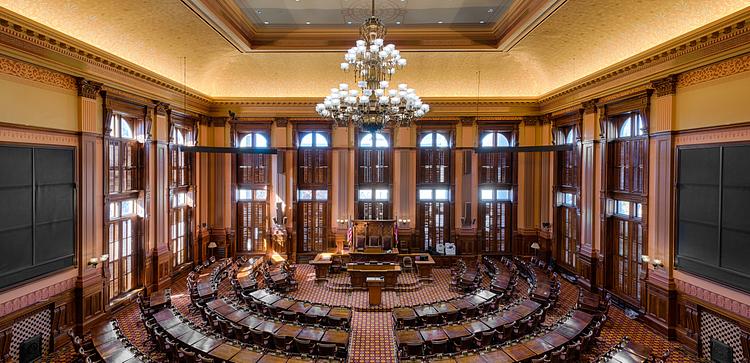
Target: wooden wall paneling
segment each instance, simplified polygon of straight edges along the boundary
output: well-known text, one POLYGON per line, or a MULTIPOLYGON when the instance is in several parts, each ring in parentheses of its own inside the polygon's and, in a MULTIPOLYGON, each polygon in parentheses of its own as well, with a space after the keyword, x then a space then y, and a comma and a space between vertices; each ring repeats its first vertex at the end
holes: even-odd
POLYGON ((698 348, 698 342, 700 329, 699 324, 700 320, 698 306, 692 301, 684 298, 682 294, 678 294, 676 305, 677 312, 674 326, 676 339, 693 352, 697 352, 698 348))

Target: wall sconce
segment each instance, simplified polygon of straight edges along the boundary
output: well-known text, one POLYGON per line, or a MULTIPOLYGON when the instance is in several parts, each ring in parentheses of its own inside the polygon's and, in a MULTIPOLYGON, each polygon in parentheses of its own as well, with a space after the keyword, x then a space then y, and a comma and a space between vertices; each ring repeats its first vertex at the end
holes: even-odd
POLYGON ((339 225, 343 225, 348 223, 349 221, 348 219, 340 218, 342 219, 337 219, 337 221, 336 221, 339 225))
POLYGON ((411 219, 399 219, 397 220, 399 224, 404 225, 409 225, 407 224, 411 223, 411 219))
POLYGON ((642 255, 641 258, 642 262, 647 264, 650 263, 650 257, 647 255, 642 255))
POLYGON ((652 262, 654 269, 659 269, 663 267, 664 266, 661 260, 659 259, 654 259, 652 262))
POLYGON ((91 268, 96 268, 100 262, 103 263, 107 261, 109 257, 109 255, 108 254, 104 254, 99 257, 100 258, 95 257, 91 257, 87 263, 87 265, 93 267, 91 268))

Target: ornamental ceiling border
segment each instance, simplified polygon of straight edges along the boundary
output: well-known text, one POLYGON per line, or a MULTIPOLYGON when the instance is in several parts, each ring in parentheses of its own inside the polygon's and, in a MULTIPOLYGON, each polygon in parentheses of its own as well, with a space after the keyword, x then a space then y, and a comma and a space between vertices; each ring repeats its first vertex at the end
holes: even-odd
MULTIPOLYGON (((84 63, 95 66, 103 70, 122 76, 139 79, 159 87, 181 95, 185 94, 194 100, 204 104, 209 104, 213 101, 207 96, 193 90, 185 91, 184 86, 159 75, 142 67, 119 58, 74 38, 37 24, 32 24, 27 20, 20 19, 13 13, 0 7, 0 42, 22 51, 30 53, 44 59, 50 60, 49 55, 39 53, 33 46, 57 53, 84 63)), ((126 83, 133 80, 121 79, 120 81, 126 83)), ((76 69, 82 72, 88 71, 83 69, 76 69)))
POLYGON ((539 102, 543 107, 566 95, 587 89, 604 82, 613 80, 660 65, 664 63, 713 46, 719 46, 719 48, 709 53, 714 54, 748 44, 747 38, 750 38, 750 30, 746 24, 750 19, 750 8, 734 15, 731 19, 709 26, 703 30, 697 30, 677 38, 651 50, 646 54, 637 55, 603 70, 586 77, 560 89, 539 97, 539 102))
POLYGON ((750 54, 746 54, 701 67, 679 74, 677 80, 677 87, 680 88, 686 87, 701 83, 750 71, 750 54))
MULTIPOLYGON (((750 32, 746 23, 750 18, 750 7, 724 20, 687 34, 656 48, 646 57, 639 60, 628 60, 590 76, 560 91, 536 98, 479 100, 480 107, 526 106, 531 108, 523 111, 529 114, 540 114, 566 104, 579 103, 584 100, 599 97, 596 93, 578 96, 578 92, 631 76, 636 79, 632 81, 625 79, 624 83, 599 92, 604 93, 632 86, 628 82, 648 84, 650 79, 663 73, 680 74, 680 87, 748 70, 747 55, 740 59, 731 59, 738 54, 726 54, 732 51, 736 53, 750 49, 750 32), (715 62, 719 60, 718 64, 697 69, 690 67, 702 62, 715 62), (640 76, 635 74, 659 65, 662 69, 640 76), (682 76, 680 67, 689 69, 682 76), (681 62, 674 61, 682 56, 681 62)), ((184 87, 178 83, 171 81, 135 64, 130 63, 56 31, 23 19, 8 10, 0 8, 0 44, 4 43, 9 49, 0 49, 3 54, 33 65, 72 76, 83 76, 94 81, 105 79, 128 92, 140 94, 149 94, 148 98, 159 98, 168 102, 182 101, 184 87), (50 55, 50 51, 73 60, 69 63, 50 55), (29 62, 30 57, 41 59, 39 63, 29 62), (134 78, 143 84, 133 84, 134 78), (95 65, 95 70, 85 65, 95 65)), ((314 105, 314 100, 289 100, 229 99, 213 98, 188 89, 189 107, 207 113, 232 105, 271 107, 294 107, 314 105)), ((477 105, 477 100, 466 99, 435 98, 432 103, 466 107, 460 112, 469 113, 469 108, 477 105)), ((485 110, 485 112, 511 112, 519 110, 485 110)))
POLYGON ((5 56, 0 53, 0 74, 4 74, 14 76, 23 79, 38 82, 43 84, 68 90, 77 91, 76 78, 63 73, 5 56))

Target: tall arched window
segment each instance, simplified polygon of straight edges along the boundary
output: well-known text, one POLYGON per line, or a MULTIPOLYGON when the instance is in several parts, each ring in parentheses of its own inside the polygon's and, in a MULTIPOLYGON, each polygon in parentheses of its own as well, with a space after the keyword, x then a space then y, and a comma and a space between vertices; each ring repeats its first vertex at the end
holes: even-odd
MULTIPOLYGON (((107 263, 108 273, 108 294, 110 301, 120 297, 138 286, 138 276, 140 264, 138 254, 140 242, 139 231, 141 218, 137 212, 142 202, 140 198, 143 186, 143 176, 142 163, 144 147, 138 140, 144 140, 144 124, 145 106, 144 113, 119 112, 119 109, 105 111, 109 116, 108 129, 105 138, 105 161, 107 166, 105 199, 107 203, 106 216, 106 253, 110 256, 107 263)), ((124 109, 133 110, 132 105, 128 104, 124 109)), ((112 104, 120 104, 113 101, 112 104)))
POLYGON ((357 218, 379 220, 391 218, 391 185, 392 171, 391 164, 392 156, 388 135, 380 132, 364 132, 359 135, 357 155, 357 218))
MULTIPOLYGON (((237 191, 235 196, 237 203, 238 233, 238 240, 237 250, 252 253, 265 253, 268 245, 270 245, 269 230, 270 226, 269 220, 268 190, 270 183, 270 155, 259 153, 240 153, 237 157, 237 191)), ((255 131, 238 132, 238 148, 248 148, 262 149, 270 147, 267 130, 255 131)))
POLYGON ((611 257, 605 261, 612 274, 605 279, 608 286, 618 296, 636 306, 643 306, 645 299, 642 271, 644 270, 641 257, 647 250, 647 238, 645 226, 647 219, 647 187, 648 147, 647 122, 648 108, 639 108, 643 103, 642 99, 637 102, 631 102, 633 108, 619 107, 613 109, 620 109, 613 114, 609 105, 604 109, 607 111, 605 168, 606 172, 607 222, 605 226, 606 243, 605 250, 612 252, 606 255, 611 257))
POLYGON ((321 131, 305 131, 298 134, 298 150, 297 195, 298 251, 309 256, 325 251, 331 247, 328 236, 329 222, 329 206, 328 197, 330 182, 329 169, 331 153, 329 146, 329 133, 321 131))
POLYGON ((580 190, 579 163, 581 155, 577 144, 579 117, 573 118, 569 116, 565 118, 560 118, 555 121, 559 125, 555 128, 556 140, 560 140, 559 144, 571 145, 570 149, 557 151, 555 157, 556 161, 555 184, 556 201, 555 206, 555 240, 558 245, 556 258, 561 266, 571 272, 576 273, 579 239, 579 210, 580 190))
POLYGON ((419 135, 418 144, 417 201, 418 207, 417 226, 425 250, 438 248, 446 242, 450 241, 450 231, 452 210, 451 195, 452 180, 451 159, 451 147, 450 136, 447 132, 427 131, 419 135))
MULTIPOLYGON (((482 250, 486 253, 497 253, 509 251, 512 229, 513 172, 513 154, 508 151, 489 150, 478 153, 479 173, 479 193, 478 214, 480 238, 482 242, 482 250)), ((493 148, 514 146, 514 131, 487 130, 480 132, 480 148, 493 148)))
POLYGON ((195 121, 172 111, 169 116, 171 125, 171 138, 169 159, 170 169, 169 181, 170 205, 170 236, 173 268, 191 261, 191 253, 190 246, 192 241, 193 185, 192 167, 194 154, 185 152, 180 149, 181 146, 190 146, 194 145, 195 127, 195 121))

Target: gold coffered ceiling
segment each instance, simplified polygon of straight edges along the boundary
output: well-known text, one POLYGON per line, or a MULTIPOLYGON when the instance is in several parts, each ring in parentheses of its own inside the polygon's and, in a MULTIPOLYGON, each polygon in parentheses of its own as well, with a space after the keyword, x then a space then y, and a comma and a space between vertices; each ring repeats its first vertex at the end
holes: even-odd
MULTIPOLYGON (((477 97, 477 71, 481 72, 480 97, 538 97, 695 29, 748 7, 748 0, 568 0, 507 51, 424 50, 403 52, 410 65, 397 75, 399 82, 405 82, 418 89, 423 97, 477 97)), ((337 69, 345 51, 343 47, 338 51, 258 51, 242 52, 180 0, 117 1, 113 0, 0 0, 0 6, 179 82, 185 79, 188 86, 213 97, 251 97, 256 98, 323 97, 329 89, 342 81, 350 81, 349 77, 337 69), (183 74, 183 58, 187 64, 183 74)))

